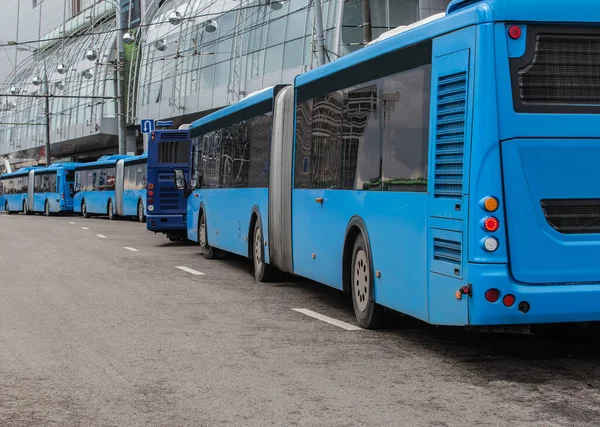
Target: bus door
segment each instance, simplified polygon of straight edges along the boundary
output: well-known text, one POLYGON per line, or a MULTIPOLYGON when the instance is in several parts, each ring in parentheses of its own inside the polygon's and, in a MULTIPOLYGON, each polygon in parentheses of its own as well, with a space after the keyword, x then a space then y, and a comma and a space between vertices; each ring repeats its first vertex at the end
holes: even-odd
POLYGON ((28 208, 29 212, 34 210, 34 202, 35 180, 35 172, 36 171, 33 170, 29 171, 28 182, 27 210, 28 208))
POLYGON ((116 164, 115 189, 115 211, 116 215, 120 216, 124 216, 123 196, 124 184, 124 159, 119 159, 116 164))
POLYGON ((468 212, 471 128, 473 105, 474 65, 476 32, 473 26, 433 40, 430 120, 429 190, 430 204, 428 239, 429 277, 428 292, 429 322, 433 324, 468 325, 468 297, 462 293, 468 285, 466 281, 466 239, 468 212))

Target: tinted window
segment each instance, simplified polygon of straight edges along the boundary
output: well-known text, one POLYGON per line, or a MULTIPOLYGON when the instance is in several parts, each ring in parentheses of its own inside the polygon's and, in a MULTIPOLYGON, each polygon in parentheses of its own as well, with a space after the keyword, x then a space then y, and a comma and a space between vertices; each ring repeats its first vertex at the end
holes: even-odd
POLYGON ((158 143, 158 163, 164 164, 175 163, 188 163, 190 158, 190 142, 166 142, 162 141, 158 143))
POLYGON ((428 65, 384 78, 382 83, 383 111, 383 180, 385 189, 391 191, 426 191, 427 180, 429 121, 430 73, 430 66, 428 65))
POLYGON ((66 182, 72 182, 74 181, 74 177, 75 173, 73 170, 68 170, 64 172, 66 173, 65 174, 66 182))

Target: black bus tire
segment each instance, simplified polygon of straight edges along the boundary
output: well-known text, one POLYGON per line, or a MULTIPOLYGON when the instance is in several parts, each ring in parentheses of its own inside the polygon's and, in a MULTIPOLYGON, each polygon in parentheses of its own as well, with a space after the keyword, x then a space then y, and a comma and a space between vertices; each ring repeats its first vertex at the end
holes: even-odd
POLYGON ((107 209, 108 219, 110 220, 114 220, 115 218, 112 199, 109 199, 107 209))
POLYGON ((350 287, 355 315, 360 326, 366 329, 374 329, 379 328, 383 324, 384 316, 383 307, 375 303, 373 296, 374 294, 374 278, 370 252, 366 244, 362 234, 358 234, 354 243, 349 275, 351 281, 350 287))
POLYGON ((142 223, 146 222, 146 217, 145 217, 143 204, 141 200, 139 200, 138 203, 138 207, 137 211, 138 215, 138 218, 137 218, 140 223, 142 223))
POLYGON ((198 226, 198 244, 200 245, 201 251, 205 259, 214 259, 216 255, 215 249, 208 244, 207 237, 208 232, 206 224, 206 218, 203 210, 200 215, 198 226))
POLYGON ((277 271, 270 265, 265 263, 264 252, 264 237, 260 220, 257 218, 255 222, 254 231, 252 241, 252 251, 251 255, 253 260, 254 268, 254 276, 257 282, 268 282, 274 280, 277 271))
POLYGON ((88 213, 87 208, 86 201, 84 200, 82 201, 81 210, 81 214, 83 217, 84 218, 90 218, 90 214, 88 213))

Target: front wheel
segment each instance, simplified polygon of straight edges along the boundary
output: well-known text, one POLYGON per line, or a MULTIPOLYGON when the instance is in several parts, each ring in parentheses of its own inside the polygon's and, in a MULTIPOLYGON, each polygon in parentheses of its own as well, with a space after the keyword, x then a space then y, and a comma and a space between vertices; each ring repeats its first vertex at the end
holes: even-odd
POLYGON ((112 200, 109 199, 108 203, 107 212, 109 221, 110 220, 114 220, 115 216, 114 213, 112 200))
POLYGON ((87 210, 87 206, 85 201, 83 201, 82 204, 81 210, 83 218, 90 218, 90 216, 87 210))
POLYGON ((265 263, 264 258, 264 248, 262 228, 259 220, 257 220, 254 227, 253 246, 253 251, 254 273, 255 279, 259 282, 267 282, 273 280, 275 271, 273 267, 265 263))
POLYGON ((144 207, 142 201, 139 201, 138 204, 138 211, 137 209, 138 215, 138 221, 141 223, 143 223, 147 220, 146 219, 144 212, 144 207))
POLYGON ((383 307, 374 302, 373 294, 374 285, 371 257, 362 234, 357 237, 354 246, 352 260, 350 267, 351 269, 351 289, 353 304, 355 315, 360 326, 367 329, 374 329, 380 327, 383 321, 383 307))
POLYGON ((198 242, 200 246, 203 255, 205 259, 215 259, 215 249, 211 247, 208 243, 207 238, 207 230, 205 217, 204 212, 200 216, 198 231, 198 242))
POLYGON ((50 208, 48 200, 45 201, 44 214, 47 218, 48 217, 51 215, 50 208))

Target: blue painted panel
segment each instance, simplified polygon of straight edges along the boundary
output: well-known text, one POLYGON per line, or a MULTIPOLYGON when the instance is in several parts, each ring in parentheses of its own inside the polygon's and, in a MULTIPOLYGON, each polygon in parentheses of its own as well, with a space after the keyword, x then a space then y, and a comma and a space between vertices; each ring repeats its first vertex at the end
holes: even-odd
POLYGON ((541 203, 542 199, 600 199, 598 158, 600 158, 600 140, 566 139, 516 139, 502 143, 503 163, 511 270, 516 280, 528 283, 593 282, 600 280, 600 263, 593 261, 600 259, 600 234, 562 234, 549 225, 545 218, 541 203))
POLYGON ((27 200, 27 194, 10 194, 4 196, 9 205, 9 210, 12 211, 20 212, 22 210, 23 202, 27 200))
POLYGON ((293 264, 295 273, 339 289, 342 289, 342 257, 345 233, 348 224, 353 216, 358 216, 364 221, 369 237, 372 253, 374 271, 381 271, 381 277, 375 279, 375 300, 380 304, 427 321, 427 248, 426 244, 427 206, 427 193, 374 192, 343 190, 317 190, 295 189, 292 195, 293 264), (322 205, 314 201, 318 197, 323 197, 324 201, 322 205), (313 252, 317 257, 312 259, 313 252))
POLYGON ((472 264, 468 266, 469 276, 469 283, 472 283, 473 295, 469 300, 469 319, 471 325, 496 325, 596 321, 600 320, 600 284, 537 285, 533 286, 518 284, 511 277, 506 265, 493 265, 472 264), (486 291, 492 288, 500 290, 500 300, 494 304, 486 301, 484 295, 486 291), (502 297, 510 293, 516 297, 516 303, 511 307, 505 307, 501 301, 502 297), (524 301, 530 303, 530 311, 525 314, 519 312, 518 307, 519 303, 524 301))
MULTIPOLYGON (((264 240, 269 241, 268 232, 268 188, 241 188, 235 189, 196 190, 188 199, 193 200, 191 204, 194 208, 190 211, 190 203, 188 203, 188 217, 190 224, 188 228, 188 239, 197 241, 197 225, 200 203, 203 203, 206 211, 208 243, 214 247, 244 256, 248 256, 248 248, 249 230, 253 207, 257 206, 261 214, 264 240), (193 215, 193 222, 189 215, 193 215)), ((268 251, 265 247, 265 262, 269 262, 268 251)))
POLYGON ((106 215, 107 213, 107 208, 109 199, 112 199, 114 204, 115 191, 83 191, 76 194, 74 204, 75 202, 74 211, 80 214, 82 201, 85 200, 87 212, 91 214, 106 215))
POLYGON ((138 202, 141 201, 144 206, 144 210, 145 212, 146 194, 146 190, 145 189, 141 190, 129 190, 123 191, 123 208, 124 216, 137 216, 137 212, 138 202))

